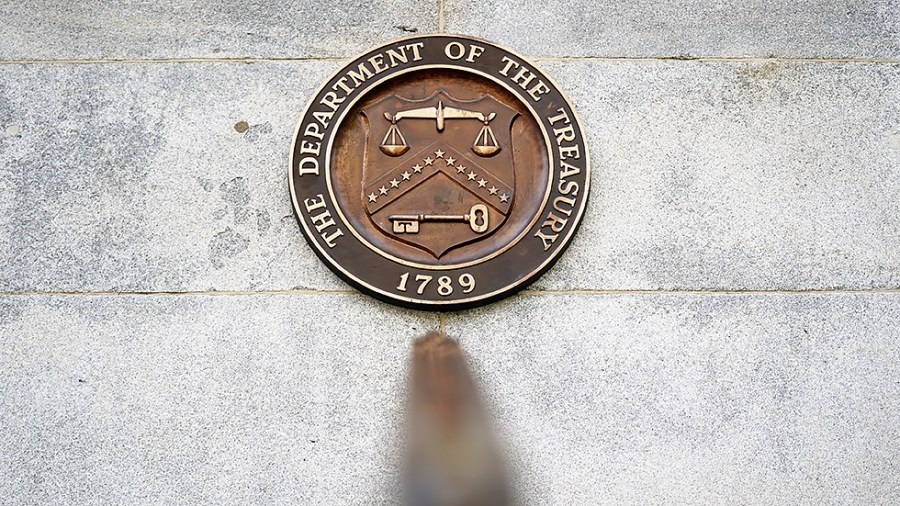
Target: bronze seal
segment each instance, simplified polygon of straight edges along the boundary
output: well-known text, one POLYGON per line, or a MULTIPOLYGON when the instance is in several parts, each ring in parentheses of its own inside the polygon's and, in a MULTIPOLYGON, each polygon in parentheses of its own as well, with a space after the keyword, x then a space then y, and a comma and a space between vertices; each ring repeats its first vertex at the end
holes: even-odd
POLYGON ((576 232, 587 202, 590 177, 589 155, 577 114, 553 81, 532 63, 506 49, 482 40, 452 34, 408 38, 382 45, 353 60, 331 76, 310 101, 298 125, 291 153, 290 188, 294 207, 309 245, 336 274, 357 288, 389 303, 425 309, 454 309, 483 304, 522 289, 552 266, 576 232))

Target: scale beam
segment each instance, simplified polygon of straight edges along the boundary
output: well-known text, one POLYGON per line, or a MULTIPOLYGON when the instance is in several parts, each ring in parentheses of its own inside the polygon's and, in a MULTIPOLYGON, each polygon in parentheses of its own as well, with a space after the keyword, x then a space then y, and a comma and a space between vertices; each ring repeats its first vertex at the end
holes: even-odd
POLYGON ((437 132, 443 132, 445 125, 445 120, 450 119, 476 119, 485 124, 489 123, 496 115, 496 113, 491 113, 486 116, 482 112, 473 111, 452 107, 445 107, 441 100, 436 107, 431 107, 412 109, 398 112, 392 116, 390 113, 384 113, 386 119, 394 123, 404 118, 417 119, 436 119, 437 132))

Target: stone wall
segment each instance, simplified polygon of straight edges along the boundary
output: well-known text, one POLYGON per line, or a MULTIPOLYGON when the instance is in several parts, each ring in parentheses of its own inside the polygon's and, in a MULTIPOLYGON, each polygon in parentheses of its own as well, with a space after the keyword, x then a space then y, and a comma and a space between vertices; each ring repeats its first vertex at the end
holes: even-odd
POLYGON ((442 329, 463 343, 510 455, 521 505, 667 504, 897 504, 900 499, 900 9, 897 0, 744 2, 402 0, 153 2, 0 2, 0 417, 0 505, 186 504, 395 504, 406 369, 411 340, 430 329, 442 329), (392 38, 441 31, 485 37, 523 53, 556 78, 583 117, 593 162, 592 196, 580 234, 558 265, 525 293, 482 309, 440 314, 397 309, 352 291, 321 264, 304 242, 288 199, 287 164, 293 129, 311 92, 348 57, 392 38))

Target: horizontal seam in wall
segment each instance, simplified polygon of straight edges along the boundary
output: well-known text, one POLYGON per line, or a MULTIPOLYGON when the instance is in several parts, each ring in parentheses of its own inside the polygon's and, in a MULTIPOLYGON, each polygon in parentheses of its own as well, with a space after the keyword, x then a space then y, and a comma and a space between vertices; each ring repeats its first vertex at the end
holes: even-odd
POLYGON ((9 296, 53 296, 70 297, 84 296, 88 297, 107 296, 195 296, 199 295, 208 296, 244 296, 267 295, 361 295, 359 291, 351 290, 265 290, 261 291, 133 291, 111 292, 107 291, 89 292, 42 291, 0 292, 0 297, 9 296))
POLYGON ((900 59, 884 58, 819 58, 797 57, 698 57, 682 56, 660 57, 596 57, 590 56, 572 57, 535 56, 530 58, 537 61, 588 61, 611 62, 623 61, 632 62, 674 61, 701 62, 729 62, 790 63, 794 62, 801 63, 872 63, 895 64, 900 63, 900 59))
POLYGON ((542 295, 743 295, 818 295, 841 294, 900 294, 900 289, 798 289, 794 290, 778 289, 764 290, 758 290, 524 290, 520 293, 527 296, 542 295))
POLYGON ((155 64, 178 63, 252 63, 275 62, 335 62, 344 61, 349 58, 337 57, 305 57, 301 58, 283 57, 285 58, 276 57, 272 58, 167 58, 145 59, 73 59, 51 60, 0 60, 0 65, 81 65, 104 64, 155 64))
MULTIPOLYGON (((747 57, 684 57, 680 56, 666 57, 567 57, 535 56, 530 58, 535 61, 558 62, 701 62, 768 63, 844 63, 899 64, 900 59, 864 58, 785 58, 781 57, 769 58, 747 57)), ((277 62, 337 62, 350 60, 344 57, 312 57, 304 58, 277 57, 273 58, 171 58, 149 59, 74 59, 52 60, 1 60, 0 65, 85 65, 108 64, 155 64, 188 63, 254 63, 277 62)))
MULTIPOLYGON (((825 290, 809 289, 803 290, 796 290, 524 290, 518 293, 525 296, 548 295, 826 295, 849 294, 900 294, 900 289, 845 289, 825 290)), ((14 292, 0 292, 0 297, 35 296, 94 297, 103 296, 239 296, 298 295, 364 295, 356 290, 264 290, 260 291, 145 291, 119 292, 62 292, 40 291, 14 292)))

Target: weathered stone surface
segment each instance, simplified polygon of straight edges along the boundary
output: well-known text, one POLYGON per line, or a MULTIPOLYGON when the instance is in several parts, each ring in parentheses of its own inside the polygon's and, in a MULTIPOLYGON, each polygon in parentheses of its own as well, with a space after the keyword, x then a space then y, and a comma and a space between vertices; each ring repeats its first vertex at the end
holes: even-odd
POLYGON ((364 0, 342 0, 337 2, 266 0, 187 2, 151 2, 132 0, 116 2, 93 0, 63 3, 46 0, 27 2, 1 0, 0 5, 0 41, 0 60, 142 59, 155 58, 233 58, 254 57, 273 58, 348 57, 364 50, 377 41, 436 31, 438 22, 438 3, 409 0, 372 1, 364 0))
POLYGON ((412 339, 439 325, 435 315, 398 310, 357 295, 323 294, 300 296, 17 296, 0 298, 0 505, 185 504, 396 504, 397 477, 407 361, 412 339))
POLYGON ((562 261, 535 286, 547 289, 825 289, 900 288, 900 64, 792 63, 658 62, 544 62, 543 66, 560 81, 581 113, 589 139, 593 169, 591 199, 582 229, 562 261))
MULTIPOLYGON (((567 90, 583 117, 594 163, 592 199, 581 232, 561 262, 528 293, 482 309, 445 315, 446 331, 461 339, 510 454, 520 504, 898 504, 900 496, 900 293, 750 294, 559 294, 543 290, 858 290, 900 288, 900 65, 884 60, 900 58, 900 7, 896 0, 769 2, 487 2, 483 0, 294 2, 0 2, 0 60, 343 58, 398 36, 436 31, 442 2, 447 30, 487 37, 535 59, 567 90), (880 63, 627 60, 631 57, 812 58, 880 59, 880 63)), ((406 368, 411 338, 440 326, 440 316, 395 309, 366 297, 344 293, 266 294, 257 291, 348 289, 311 254, 294 219, 287 188, 288 152, 295 124, 308 97, 339 61, 239 62, 0 65, 0 293, 0 392, 0 505, 92 504, 395 504, 406 368), (8 292, 174 292, 247 291, 245 295, 13 295, 8 292)))
POLYGON ((895 504, 900 502, 900 375, 900 294, 756 295, 551 295, 522 296, 484 309, 447 316, 447 333, 459 337, 470 357, 512 455, 521 503, 538 505, 659 504, 895 504))
MULTIPOLYGON (((892 504, 900 500, 900 430, 895 422, 900 414, 900 294, 728 295, 527 295, 480 310, 447 315, 447 331, 462 341, 512 459, 517 490, 524 504, 600 504, 667 503, 690 504, 892 504)), ((0 304, 0 504, 390 504, 395 499, 406 368, 411 338, 437 326, 436 316, 394 309, 358 295, 294 296, 6 296, 0 304)))
MULTIPOLYGON (((568 92, 584 118, 594 166, 592 197, 582 230, 560 263, 535 286, 540 289, 855 289, 900 287, 900 83, 900 65, 848 63, 542 62, 568 92)), ((338 63, 291 63, 126 65, 7 65, 0 70, 0 291, 126 291, 347 289, 314 256, 303 241, 289 202, 286 177, 291 135, 309 94, 338 63)))
POLYGON ((895 0, 866 0, 851 2, 831 0, 807 0, 794 2, 682 0, 673 2, 576 0, 564 2, 549 2, 538 0, 499 2, 488 0, 445 0, 446 29, 451 32, 471 34, 505 44, 523 54, 534 56, 666 57, 706 56, 723 57, 900 58, 900 4, 895 0))
MULTIPOLYGON (((895 0, 867 0, 863 2, 809 1, 773 5, 759 0, 747 2, 596 2, 589 0, 552 3, 530 0, 519 2, 491 2, 483 0, 447 0, 444 7, 447 31, 468 33, 496 40, 528 55, 638 57, 650 56, 861 57, 897 58, 900 54, 900 10, 895 0)), ((2 45, 0 60, 123 58, 270 57, 348 57, 376 41, 438 30, 438 2, 343 0, 339 2, 239 2, 171 3, 82 1, 64 5, 46 1, 19 3, 6 0, 0 4, 2 45)))
POLYGON ((337 63, 225 63, 117 65, 20 65, 0 67, 0 241, 0 286, 3 291, 150 291, 286 289, 298 288, 347 289, 309 250, 296 223, 287 188, 288 158, 293 131, 308 97, 337 63))

